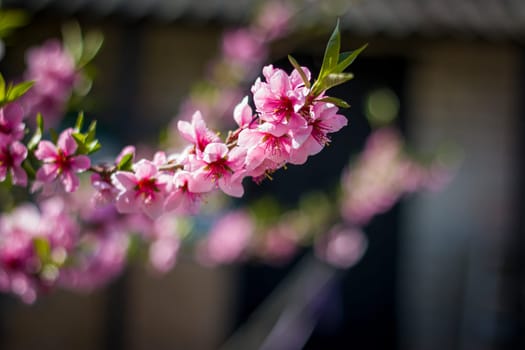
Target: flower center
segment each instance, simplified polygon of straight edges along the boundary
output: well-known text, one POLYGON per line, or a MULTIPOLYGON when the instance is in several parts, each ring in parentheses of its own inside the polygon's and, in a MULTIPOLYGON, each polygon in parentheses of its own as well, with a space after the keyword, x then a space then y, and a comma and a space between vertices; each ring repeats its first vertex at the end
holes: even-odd
POLYGON ((229 167, 228 162, 226 158, 221 158, 209 164, 208 164, 205 169, 209 171, 209 176, 215 181, 217 180, 226 174, 231 173, 233 173, 233 170, 229 167))
POLYGON ((70 170, 71 166, 71 162, 69 157, 60 149, 58 149, 57 156, 55 160, 55 163, 60 170, 61 171, 66 171, 70 170))
POLYGON ((0 149, 0 166, 2 167, 6 167, 8 168, 13 167, 14 163, 13 157, 7 148, 4 148, 0 149))
POLYGON ((136 193, 137 197, 138 196, 142 195, 143 196, 145 200, 151 200, 155 197, 155 192, 159 191, 156 184, 156 180, 152 178, 144 178, 139 180, 135 187, 136 193))

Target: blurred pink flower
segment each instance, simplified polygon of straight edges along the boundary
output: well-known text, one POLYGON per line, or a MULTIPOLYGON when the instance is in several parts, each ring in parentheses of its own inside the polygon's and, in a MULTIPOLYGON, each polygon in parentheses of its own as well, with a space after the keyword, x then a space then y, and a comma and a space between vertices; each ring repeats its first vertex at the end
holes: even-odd
POLYGON ((12 183, 16 185, 25 186, 27 185, 27 174, 21 165, 27 156, 27 148, 23 144, 18 141, 13 141, 9 143, 4 141, 3 142, 0 136, 0 182, 5 181, 8 171, 10 174, 12 183))
POLYGON ((197 252, 197 257, 202 264, 209 265, 228 264, 237 261, 242 258, 243 254, 247 249, 251 238, 254 233, 254 224, 248 213, 242 210, 238 210, 227 213, 214 224, 205 240, 200 242, 197 252))
POLYGON ((315 252, 317 257, 326 262, 334 266, 341 268, 347 268, 358 262, 366 250, 367 244, 367 240, 363 233, 359 229, 340 227, 334 227, 326 234, 321 237, 315 244, 315 252))
POLYGON ((22 122, 24 114, 23 110, 19 103, 15 102, 12 102, 1 108, 0 109, 0 139, 8 142, 22 139, 24 135, 25 124, 22 122))
POLYGON ((386 212, 405 194, 422 189, 435 188, 441 187, 449 177, 443 167, 437 167, 433 165, 427 166, 422 165, 405 153, 402 138, 396 130, 391 128, 383 128, 375 131, 369 138, 365 146, 365 150, 354 164, 344 172, 342 177, 343 197, 341 208, 341 214, 346 221, 359 226, 365 225, 373 216, 386 212))
POLYGON ((296 253, 298 249, 298 233, 291 227, 285 223, 281 223, 272 227, 265 232, 261 253, 266 262, 273 264, 283 264, 289 261, 296 253))
POLYGON ((33 118, 39 112, 41 113, 47 126, 56 126, 60 120, 78 77, 73 57, 66 51, 58 40, 49 40, 40 47, 30 49, 27 53, 26 57, 27 69, 24 76, 24 80, 30 80, 34 81, 33 87, 23 96, 21 100, 26 110, 26 115, 33 118))
POLYGON ((149 259, 152 266, 157 272, 164 273, 170 271, 175 265, 180 245, 180 240, 177 227, 178 221, 177 217, 169 214, 165 214, 155 220, 152 231, 153 235, 149 248, 149 259))
POLYGON ((225 59, 237 64, 251 68, 251 65, 256 64, 265 58, 267 54, 265 46, 258 34, 246 28, 245 28, 235 30, 226 32, 223 37, 222 44, 222 50, 225 59))
POLYGON ((294 12, 292 6, 284 1, 265 1, 262 5, 258 12, 255 22, 257 28, 264 36, 268 41, 283 37, 289 33, 290 29, 291 18, 294 12))

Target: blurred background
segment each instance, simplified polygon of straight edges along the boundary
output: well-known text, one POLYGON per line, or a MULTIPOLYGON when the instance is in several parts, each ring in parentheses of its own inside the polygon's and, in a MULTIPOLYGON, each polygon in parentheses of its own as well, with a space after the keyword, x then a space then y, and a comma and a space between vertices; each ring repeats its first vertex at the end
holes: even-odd
MULTIPOLYGON (((390 0, 322 1, 289 1, 298 10, 295 30, 272 44, 268 62, 285 66, 288 52, 314 71, 319 71, 324 46, 336 19, 340 19, 343 49, 355 49, 368 41, 369 46, 350 69, 357 77, 335 93, 350 102, 349 126, 333 137, 333 145, 304 166, 291 168, 260 186, 249 186, 248 199, 272 192, 279 201, 293 206, 305 190, 322 190, 337 181, 350 156, 362 148, 370 129, 365 118, 367 97, 379 89, 387 89, 398 101, 399 126, 414 149, 431 151, 445 142, 459 146, 464 158, 449 185, 438 193, 422 193, 407 198, 388 213, 377 217, 365 228, 369 248, 359 263, 333 279, 320 320, 304 348, 311 349, 525 349, 525 220, 524 146, 525 80, 525 2, 518 0, 390 0)), ((195 79, 205 76, 210 59, 218 53, 222 31, 246 24, 262 2, 254 0, 3 0, 2 7, 24 9, 30 16, 30 23, 13 34, 6 43, 6 56, 0 63, 3 73, 14 76, 23 70, 23 50, 59 35, 62 23, 75 18, 83 28, 101 29, 106 41, 95 61, 97 70, 87 112, 98 120, 102 143, 117 150, 123 145, 143 141, 154 142, 162 128, 171 121, 195 79)), ((181 260, 172 272, 158 278, 139 265, 130 266, 125 275, 105 289, 84 296, 61 291, 40 299, 29 307, 8 296, 0 296, 0 349, 215 349, 225 342, 292 270, 296 261, 276 267, 254 262, 230 267, 205 268, 189 260, 181 260)))

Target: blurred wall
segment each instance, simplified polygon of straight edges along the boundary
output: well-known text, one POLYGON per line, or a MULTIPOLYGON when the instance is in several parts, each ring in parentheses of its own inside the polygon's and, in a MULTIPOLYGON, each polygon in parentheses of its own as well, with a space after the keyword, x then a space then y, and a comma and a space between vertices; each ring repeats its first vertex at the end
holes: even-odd
POLYGON ((519 88, 519 50, 511 44, 472 41, 460 42, 442 42, 421 44, 416 50, 410 78, 409 106, 410 110, 409 133, 417 148, 431 149, 446 141, 456 144, 462 150, 462 161, 451 183, 440 193, 420 194, 407 202, 404 212, 404 235, 401 241, 401 316, 403 320, 403 349, 495 349, 500 335, 497 323, 501 300, 501 278, 503 259, 503 248, 510 238, 514 199, 512 186, 516 181, 515 175, 517 158, 516 148, 519 88))

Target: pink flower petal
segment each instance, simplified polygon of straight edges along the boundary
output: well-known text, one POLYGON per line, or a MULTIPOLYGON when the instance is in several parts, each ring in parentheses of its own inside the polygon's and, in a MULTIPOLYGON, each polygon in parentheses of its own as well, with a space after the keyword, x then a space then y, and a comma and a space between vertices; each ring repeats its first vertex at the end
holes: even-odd
POLYGON ((84 155, 81 155, 70 158, 71 166, 78 172, 87 170, 90 166, 91 162, 89 157, 84 155))
POLYGON ((135 173, 137 179, 146 179, 151 178, 156 176, 157 172, 157 168, 153 163, 148 160, 144 159, 143 159, 133 165, 133 169, 135 173))
POLYGON ((134 213, 138 212, 139 207, 137 204, 137 202, 135 194, 133 191, 126 191, 119 194, 116 199, 115 205, 117 209, 120 213, 134 213))
POLYGON ((218 182, 220 189, 225 193, 231 196, 236 197, 242 197, 244 194, 244 189, 242 185, 242 180, 236 181, 232 181, 231 177, 221 177, 218 182))
POLYGON ((75 192, 79 185, 79 180, 77 176, 71 171, 66 171, 61 174, 61 179, 64 186, 66 192, 75 192))
POLYGON ((134 173, 123 171, 119 171, 117 172, 111 176, 112 183, 118 188, 126 190, 128 189, 132 189, 136 186, 137 182, 137 179, 134 173))
POLYGON ((27 173, 20 167, 12 167, 11 170, 13 184, 21 186, 26 186, 27 184, 27 173))
POLYGON ((77 148, 77 144, 71 134, 72 134, 73 130, 71 128, 64 130, 60 135, 57 144, 58 148, 59 148, 64 152, 66 156, 69 156, 74 154, 77 148))
POLYGON ((55 145, 49 141, 45 140, 39 143, 37 148, 34 153, 36 158, 43 161, 54 161, 57 156, 57 150, 55 145))
POLYGON ((37 180, 45 183, 53 181, 57 176, 58 174, 58 167, 53 163, 49 164, 43 164, 36 174, 36 178, 37 180))

